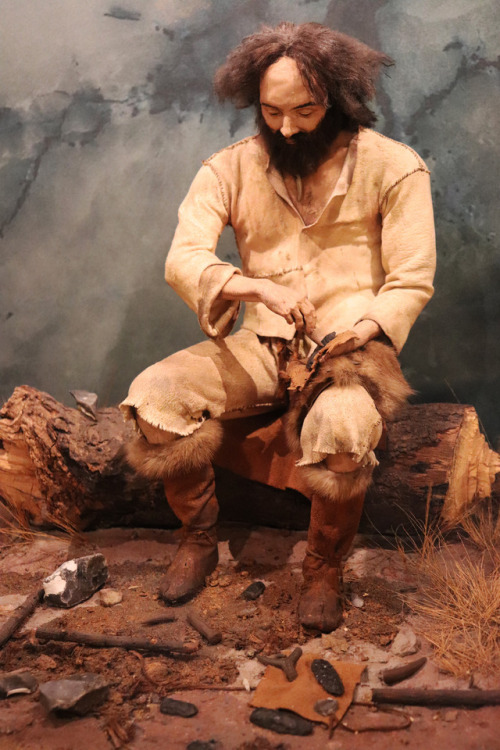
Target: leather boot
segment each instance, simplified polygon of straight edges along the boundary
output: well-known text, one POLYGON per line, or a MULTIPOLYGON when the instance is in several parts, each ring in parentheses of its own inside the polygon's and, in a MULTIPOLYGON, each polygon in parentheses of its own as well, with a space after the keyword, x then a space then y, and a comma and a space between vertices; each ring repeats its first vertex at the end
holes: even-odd
POLYGON ((364 501, 365 489, 347 499, 338 500, 324 495, 313 494, 311 500, 311 517, 308 535, 308 544, 303 564, 303 584, 299 606, 299 619, 304 628, 327 633, 338 627, 342 620, 342 558, 348 551, 358 528, 364 501))
POLYGON ((214 473, 211 465, 207 465, 199 469, 193 469, 189 472, 164 479, 166 497, 172 509, 183 525, 183 537, 172 562, 160 583, 159 592, 161 598, 169 604, 179 604, 192 598, 204 585, 206 577, 213 572, 218 562, 217 534, 215 529, 218 513, 218 505, 215 495, 215 484, 214 473))

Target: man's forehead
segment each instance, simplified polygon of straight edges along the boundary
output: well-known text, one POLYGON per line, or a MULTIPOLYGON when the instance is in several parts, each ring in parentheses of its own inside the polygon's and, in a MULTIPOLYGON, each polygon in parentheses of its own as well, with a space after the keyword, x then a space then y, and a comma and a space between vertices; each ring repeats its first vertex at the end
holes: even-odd
POLYGON ((285 106, 294 108, 314 103, 314 97, 303 81, 297 64, 292 58, 282 57, 270 66, 263 74, 260 86, 260 101, 269 105, 278 107, 285 106))

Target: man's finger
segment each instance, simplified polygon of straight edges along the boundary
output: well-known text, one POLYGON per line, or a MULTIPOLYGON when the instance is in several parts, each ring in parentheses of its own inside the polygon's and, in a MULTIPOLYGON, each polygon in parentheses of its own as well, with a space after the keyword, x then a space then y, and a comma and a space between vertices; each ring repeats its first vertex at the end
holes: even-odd
POLYGON ((306 332, 309 336, 313 332, 316 326, 316 311, 313 305, 307 300, 299 305, 300 306, 305 325, 306 332))
POLYGON ((305 320, 302 312, 299 306, 298 306, 292 310, 293 321, 295 325, 297 331, 302 331, 305 326, 305 320))

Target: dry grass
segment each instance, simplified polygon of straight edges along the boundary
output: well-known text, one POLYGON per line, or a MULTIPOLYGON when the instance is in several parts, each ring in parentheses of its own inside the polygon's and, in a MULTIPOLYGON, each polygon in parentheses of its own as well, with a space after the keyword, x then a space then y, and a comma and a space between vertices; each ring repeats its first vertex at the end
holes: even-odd
POLYGON ((11 505, 0 497, 0 541, 2 549, 18 544, 29 542, 41 537, 53 537, 55 533, 69 536, 72 538, 79 538, 80 534, 78 531, 70 522, 60 518, 48 518, 47 523, 57 532, 45 530, 32 527, 25 511, 21 508, 11 505))
POLYGON ((485 674, 498 673, 500 669, 500 520, 496 519, 491 504, 472 512, 464 520, 459 531, 461 538, 458 544, 448 545, 443 534, 438 528, 430 528, 426 522, 421 547, 415 547, 416 555, 412 555, 412 561, 419 584, 419 595, 411 602, 412 610, 419 615, 419 630, 434 647, 437 660, 444 669, 457 676, 464 676, 478 672, 485 674))

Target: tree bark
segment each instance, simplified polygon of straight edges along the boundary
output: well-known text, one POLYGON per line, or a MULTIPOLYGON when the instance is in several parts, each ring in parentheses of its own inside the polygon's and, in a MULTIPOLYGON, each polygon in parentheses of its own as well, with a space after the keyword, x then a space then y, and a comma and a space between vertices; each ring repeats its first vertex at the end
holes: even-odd
MULTIPOLYGON (((165 501, 161 484, 142 479, 126 465, 123 444, 133 436, 132 426, 123 422, 118 408, 100 409, 95 420, 76 409, 64 406, 49 395, 24 385, 16 390, 0 411, 0 495, 17 522, 39 527, 61 527, 70 530, 82 530, 97 526, 124 525, 170 527, 177 525, 177 520, 165 501)), ((453 404, 410 405, 398 420, 388 425, 385 443, 378 452, 380 463, 367 497, 361 531, 387 533, 422 522, 426 517, 439 518, 450 524, 457 521, 473 503, 492 496, 499 500, 500 482, 494 478, 500 470, 500 456, 488 447, 479 429, 477 416, 473 407, 453 404)), ((265 415, 224 422, 224 443, 216 458, 217 491, 221 507, 222 520, 275 526, 283 528, 307 528, 309 508, 307 490, 295 465, 296 458, 287 448, 280 416, 265 415)))

